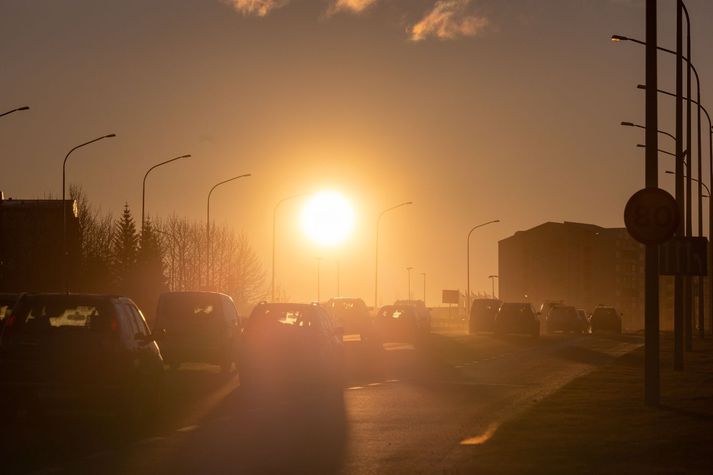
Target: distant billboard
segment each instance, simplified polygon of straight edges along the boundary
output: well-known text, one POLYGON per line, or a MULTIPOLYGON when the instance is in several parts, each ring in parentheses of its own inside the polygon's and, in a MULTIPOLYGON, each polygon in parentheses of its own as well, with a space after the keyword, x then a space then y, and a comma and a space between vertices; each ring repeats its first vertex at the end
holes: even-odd
POLYGON ((447 290, 443 289, 442 292, 442 303, 453 304, 458 304, 460 295, 458 290, 447 290))

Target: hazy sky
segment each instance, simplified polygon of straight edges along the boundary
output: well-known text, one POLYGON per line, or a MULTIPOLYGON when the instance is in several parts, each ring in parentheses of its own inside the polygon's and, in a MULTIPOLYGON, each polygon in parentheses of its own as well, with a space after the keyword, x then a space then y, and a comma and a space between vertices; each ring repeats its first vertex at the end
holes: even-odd
MULTIPOLYGON (((644 79, 642 46, 608 41, 612 32, 644 39, 644 0, 161 0, 0 0, 0 112, 27 104, 33 110, 0 118, 0 189, 15 199, 61 194, 61 161, 69 147, 112 131, 119 136, 81 150, 68 163, 68 182, 82 185, 94 203, 118 215, 125 200, 139 218, 142 174, 154 163, 188 152, 195 157, 158 170, 148 179, 147 212, 152 216, 183 215, 204 221, 206 194, 215 182, 248 172, 254 176, 224 187, 213 195, 212 214, 218 224, 226 223, 247 234, 269 272, 272 208, 279 199, 292 194, 329 188, 348 194, 357 208, 357 231, 345 247, 327 252, 307 242, 296 224, 300 201, 284 204, 278 223, 278 281, 295 300, 316 299, 315 257, 322 257, 322 298, 335 293, 335 260, 341 260, 342 294, 362 296, 372 304, 375 220, 379 210, 409 199, 416 203, 386 216, 382 224, 380 291, 382 303, 407 296, 407 266, 413 266, 414 295, 421 297, 421 272, 427 273, 429 305, 440 303, 440 289, 465 288, 465 236, 471 225, 497 218, 503 221, 472 234, 472 289, 490 291, 489 274, 497 273, 497 240, 549 220, 586 222, 606 226, 623 226, 623 206, 630 195, 643 184, 643 152, 634 145, 643 140, 643 132, 619 127, 620 120, 644 121, 644 95, 634 87, 644 79)), ((713 72, 707 54, 713 35, 707 24, 713 16, 713 2, 688 0, 693 20, 693 59, 702 78, 702 97, 705 105, 713 72)), ((660 44, 674 48, 674 1, 660 1, 660 44)), ((662 88, 673 89, 673 60, 661 56, 662 88)), ((661 127, 673 131, 670 100, 661 99, 661 127)), ((673 180, 662 172, 673 163, 662 157, 661 183, 671 189, 673 180)), ((660 146, 674 150, 663 138, 660 146)))

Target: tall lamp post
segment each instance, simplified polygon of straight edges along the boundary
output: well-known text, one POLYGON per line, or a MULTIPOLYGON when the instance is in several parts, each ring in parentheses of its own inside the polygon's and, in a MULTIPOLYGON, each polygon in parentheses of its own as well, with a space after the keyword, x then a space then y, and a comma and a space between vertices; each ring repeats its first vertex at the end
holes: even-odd
POLYGON ((0 118, 1 117, 14 113, 14 112, 23 111, 29 110, 31 108, 28 106, 23 106, 8 111, 0 114, 0 118))
MULTIPOLYGON (((706 108, 698 101, 693 101, 705 115, 708 123, 709 139, 709 181, 713 184, 713 123, 710 115, 706 108)), ((710 313, 711 329, 713 332, 713 278, 709 278, 709 289, 710 313)), ((702 338, 703 328, 703 312, 704 303, 699 302, 699 337, 702 338)), ((709 205, 709 240, 713 238, 713 208, 709 205)), ((656 89, 656 93, 665 95, 671 97, 676 97, 676 95, 668 91, 656 89)), ((709 256, 709 275, 713 272, 710 268, 713 267, 713 256, 709 256)), ((638 89, 647 90, 646 86, 641 84, 636 86, 638 89)), ((702 187, 699 187, 699 201, 702 201, 702 187)), ((699 215, 701 207, 699 205, 699 215)))
POLYGON ((494 281, 500 276, 496 275, 490 275, 487 277, 491 280, 492 298, 495 299, 496 299, 495 290, 495 286, 494 281))
MULTIPOLYGON (((691 26, 689 13, 683 1, 676 0, 676 51, 658 46, 656 41, 651 41, 647 34, 647 42, 620 35, 611 35, 612 42, 629 41, 647 47, 647 55, 650 47, 652 58, 655 62, 656 51, 662 51, 676 56, 676 102, 675 107, 676 129, 676 155, 682 157, 683 128, 683 79, 682 75, 683 61, 687 62, 686 101, 687 122, 686 145, 687 150, 691 151, 691 71, 695 74, 697 82, 698 124, 698 155, 699 175, 701 162, 700 137, 700 83, 697 71, 691 61, 691 26), (684 13, 687 21, 687 55, 683 56, 683 39, 682 34, 684 13)), ((675 335, 674 366, 675 370, 683 370, 683 351, 684 341, 687 350, 691 349, 691 291, 690 278, 676 275, 675 279, 674 302, 674 331, 675 335)), ((681 217, 686 216, 680 221, 677 236, 692 236, 691 219, 691 161, 689 160, 686 167, 688 177, 685 181, 685 191, 683 164, 677 161, 675 193, 681 217)), ((648 77, 647 84, 653 84, 648 77)), ((646 8, 656 8, 648 4, 646 8)), ((699 189, 699 194, 703 191, 699 189)))
POLYGON ((406 268, 408 275, 408 300, 410 301, 412 300, 411 285, 411 270, 414 268, 411 266, 406 267, 406 268))
POLYGON ((470 238, 472 233, 477 229, 484 226, 491 224, 500 222, 500 219, 493 220, 473 226, 470 230, 467 235, 467 250, 466 254, 467 266, 467 282, 466 291, 467 295, 466 300, 467 305, 466 310, 466 315, 470 310, 471 303, 470 280, 470 238))
POLYGON ((378 270, 379 240, 380 222, 383 215, 391 211, 401 207, 414 204, 412 201, 406 201, 391 207, 384 210, 378 215, 376 229, 376 235, 375 258, 375 280, 374 303, 374 310, 378 309, 378 270))
POLYGON ((316 257, 317 277, 317 302, 319 305, 320 301, 321 295, 320 289, 321 290, 320 274, 321 262, 322 258, 320 257, 316 257))
POLYGON ((96 138, 78 145, 69 150, 63 161, 62 174, 62 199, 63 221, 62 241, 63 257, 62 261, 64 285, 65 292, 69 292, 68 273, 68 256, 66 230, 66 205, 65 201, 66 197, 66 167, 67 161, 72 153, 76 150, 83 147, 107 138, 111 138, 116 137, 116 134, 110 133, 96 138))
POLYGON ((427 273, 423 272, 421 274, 423 278, 423 298, 424 306, 426 306, 426 274, 427 273))
POLYGON ((248 173, 230 178, 217 183, 210 190, 208 194, 207 201, 207 209, 206 232, 206 288, 210 288, 210 250, 211 246, 210 237, 210 199, 213 192, 216 188, 222 185, 233 181, 242 178, 252 176, 248 173))
POLYGON ((171 163, 180 159, 192 157, 190 154, 185 154, 159 163, 154 165, 147 170, 143 178, 142 187, 142 197, 141 220, 141 232, 143 238, 143 234, 145 223, 145 200, 146 184, 146 180, 150 172, 156 168, 171 163))
POLYGON ((276 218, 278 209, 284 202, 301 197, 308 195, 310 193, 299 193, 286 197, 282 199, 277 202, 273 209, 272 243, 272 255, 271 298, 271 302, 275 302, 276 278, 275 268, 276 266, 276 218))

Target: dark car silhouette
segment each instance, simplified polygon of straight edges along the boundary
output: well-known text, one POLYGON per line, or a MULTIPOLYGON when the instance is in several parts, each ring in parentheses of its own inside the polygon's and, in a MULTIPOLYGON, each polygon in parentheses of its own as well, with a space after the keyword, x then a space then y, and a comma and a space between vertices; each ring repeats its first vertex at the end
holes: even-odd
POLYGON ((590 318, 591 329, 592 333, 605 332, 610 332, 620 334, 622 333, 622 321, 621 316, 614 307, 600 305, 595 308, 590 318))
POLYGON ((82 294, 23 294, 4 323, 1 340, 3 355, 2 382, 4 387, 3 391, 10 401, 10 410, 24 409, 42 413, 58 409, 73 411, 96 410, 113 413, 122 417, 144 417, 150 414, 158 401, 163 363, 160 351, 149 330, 142 313, 130 299, 118 296, 82 294))
POLYGON ((469 333, 474 333, 483 331, 490 332, 494 331, 495 318, 502 302, 497 299, 475 299, 471 306, 469 321, 469 333))
POLYGON ((231 296, 215 292, 169 292, 160 294, 153 331, 160 336, 160 346, 165 362, 175 369, 183 362, 200 362, 220 365, 223 371, 231 370, 233 364, 238 365, 239 348, 241 333, 240 320, 231 296))
POLYGON ((335 326, 327 312, 317 304, 283 303, 259 303, 253 310, 245 327, 241 352, 240 383, 247 391, 266 391, 272 393, 284 391, 309 391, 342 388, 344 358, 341 329, 335 326))
POLYGON ((385 305, 377 312, 374 323, 376 331, 382 341, 415 343, 427 336, 430 330, 430 322, 427 316, 414 305, 385 305))
POLYGON ((559 305, 551 308, 546 318, 546 329, 548 333, 556 332, 585 334, 588 326, 586 319, 582 319, 575 307, 566 305, 559 305))
POLYGON ((495 319, 494 332, 499 335, 507 333, 516 333, 529 334, 533 336, 538 337, 540 333, 540 322, 537 315, 530 303, 515 303, 505 302, 500 307, 495 319))
POLYGON ((341 297, 329 299, 323 306, 331 316, 335 325, 341 327, 344 335, 359 335, 361 341, 365 343, 375 339, 374 334, 373 322, 368 308, 361 298, 351 298, 341 297))

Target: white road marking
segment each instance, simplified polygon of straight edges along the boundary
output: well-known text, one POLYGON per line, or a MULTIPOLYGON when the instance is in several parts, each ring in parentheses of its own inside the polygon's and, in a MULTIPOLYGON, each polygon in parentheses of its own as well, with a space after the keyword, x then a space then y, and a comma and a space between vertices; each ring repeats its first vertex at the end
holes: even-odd
POLYGON ((176 429, 176 432, 190 432, 195 430, 199 428, 199 426, 197 425, 191 425, 176 429))

